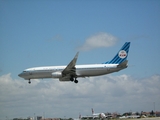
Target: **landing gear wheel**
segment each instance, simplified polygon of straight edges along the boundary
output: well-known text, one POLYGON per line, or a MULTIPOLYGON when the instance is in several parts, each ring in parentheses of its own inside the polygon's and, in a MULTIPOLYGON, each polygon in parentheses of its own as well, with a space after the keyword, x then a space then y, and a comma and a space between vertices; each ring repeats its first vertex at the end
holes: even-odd
POLYGON ((31 83, 30 78, 28 82, 30 85, 31 83))
POLYGON ((73 76, 72 78, 71 76, 70 81, 73 82, 74 80, 73 76))
POLYGON ((78 83, 78 80, 73 81, 76 83, 78 83))

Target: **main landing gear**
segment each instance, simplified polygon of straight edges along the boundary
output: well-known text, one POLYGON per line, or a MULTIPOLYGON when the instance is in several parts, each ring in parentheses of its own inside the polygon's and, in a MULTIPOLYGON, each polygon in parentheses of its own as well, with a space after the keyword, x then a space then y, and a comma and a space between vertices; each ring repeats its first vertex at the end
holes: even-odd
POLYGON ((29 78, 28 83, 31 84, 31 80, 29 78))
POLYGON ((74 82, 73 81, 77 84, 78 82, 77 78, 72 77, 71 76, 70 81, 74 82))
POLYGON ((77 85, 78 82, 79 81, 75 79, 75 81, 74 81, 77 85))

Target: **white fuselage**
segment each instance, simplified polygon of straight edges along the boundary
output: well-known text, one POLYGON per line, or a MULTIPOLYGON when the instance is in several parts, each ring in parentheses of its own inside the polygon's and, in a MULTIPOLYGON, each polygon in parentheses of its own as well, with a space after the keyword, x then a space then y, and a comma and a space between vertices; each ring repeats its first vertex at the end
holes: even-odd
MULTIPOLYGON (((121 68, 122 67, 117 67, 118 64, 91 64, 89 65, 77 65, 75 66, 76 70, 76 73, 77 77, 85 77, 96 76, 108 74, 114 72, 116 72, 127 67, 128 66, 121 68)), ((48 78, 61 78, 61 76, 57 76, 57 77, 52 75, 52 74, 57 72, 61 72, 67 67, 65 66, 48 66, 44 67, 38 67, 30 68, 25 70, 20 74, 18 75, 28 80, 31 79, 48 78)))

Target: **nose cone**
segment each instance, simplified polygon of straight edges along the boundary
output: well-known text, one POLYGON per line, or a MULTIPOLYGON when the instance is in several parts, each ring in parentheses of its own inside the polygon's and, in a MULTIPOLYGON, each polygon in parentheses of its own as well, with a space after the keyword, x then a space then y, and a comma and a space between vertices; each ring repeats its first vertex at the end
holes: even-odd
POLYGON ((23 77, 23 73, 21 73, 17 75, 20 77, 23 77))

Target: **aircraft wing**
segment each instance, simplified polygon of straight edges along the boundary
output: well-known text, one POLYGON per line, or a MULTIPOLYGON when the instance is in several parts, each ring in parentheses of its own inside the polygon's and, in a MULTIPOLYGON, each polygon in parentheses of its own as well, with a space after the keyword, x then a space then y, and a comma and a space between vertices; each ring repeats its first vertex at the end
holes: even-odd
POLYGON ((74 76, 75 78, 76 74, 76 68, 75 67, 78 56, 79 52, 77 52, 77 53, 73 59, 62 72, 63 78, 62 76, 61 81, 67 81, 71 80, 67 78, 70 78, 72 76, 74 76))

